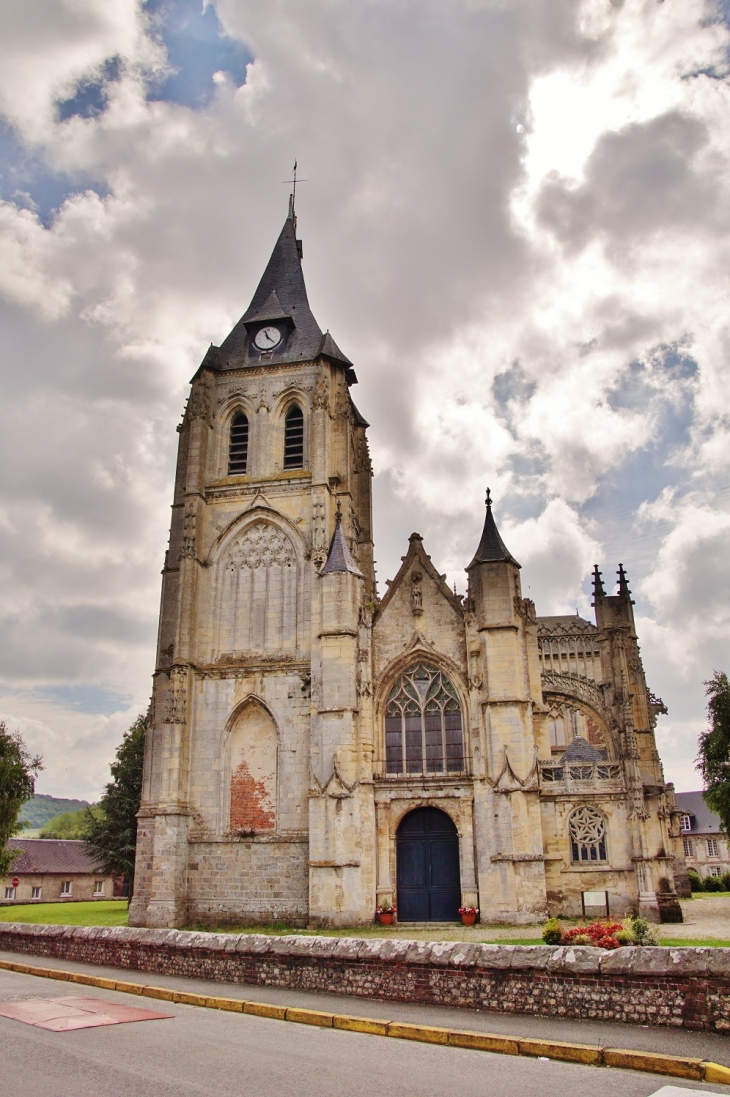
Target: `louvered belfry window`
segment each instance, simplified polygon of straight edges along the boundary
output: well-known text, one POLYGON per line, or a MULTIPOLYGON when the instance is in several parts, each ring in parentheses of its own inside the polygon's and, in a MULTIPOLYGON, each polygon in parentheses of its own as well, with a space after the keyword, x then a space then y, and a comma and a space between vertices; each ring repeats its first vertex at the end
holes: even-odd
POLYGON ((426 663, 418 663, 400 677, 391 690, 386 706, 385 721, 386 774, 434 774, 463 772, 465 763, 463 743, 461 706, 452 683, 438 668, 426 663))
POLYGON ((286 412, 285 423, 284 469, 299 469, 304 467, 304 419, 302 410, 298 405, 294 405, 286 412))
POLYGON ((249 426, 247 417, 242 413, 237 413, 231 422, 228 475, 240 475, 245 474, 247 469, 248 439, 249 426))

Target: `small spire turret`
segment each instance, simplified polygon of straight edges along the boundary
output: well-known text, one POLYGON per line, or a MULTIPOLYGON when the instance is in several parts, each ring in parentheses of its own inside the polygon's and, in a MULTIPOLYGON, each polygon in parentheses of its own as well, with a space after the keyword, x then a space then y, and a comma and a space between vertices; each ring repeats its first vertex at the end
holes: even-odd
POLYGON ((520 568, 519 564, 509 552, 499 534, 492 511, 492 499, 490 489, 487 488, 485 503, 486 513, 482 536, 476 554, 466 570, 468 571, 480 563, 510 563, 520 568))
POLYGON ((362 578, 362 572, 358 569, 347 544, 342 528, 342 513, 340 500, 338 498, 335 519, 335 531, 333 535, 327 559, 321 571, 321 575, 336 573, 349 573, 362 578))
POLYGON ((599 570, 598 565, 594 565, 593 578, 593 600, 592 605, 595 606, 599 600, 605 598, 605 590, 603 585, 602 574, 599 570))

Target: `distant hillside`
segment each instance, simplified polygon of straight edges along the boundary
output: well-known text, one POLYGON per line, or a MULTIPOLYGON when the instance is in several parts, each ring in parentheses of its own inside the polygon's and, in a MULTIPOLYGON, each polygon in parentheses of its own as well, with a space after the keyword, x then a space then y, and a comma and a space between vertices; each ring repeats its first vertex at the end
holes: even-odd
POLYGON ((79 811, 89 805, 83 800, 60 798, 42 794, 35 796, 22 807, 19 817, 19 821, 28 823, 30 829, 38 829, 51 820, 62 814, 79 811))

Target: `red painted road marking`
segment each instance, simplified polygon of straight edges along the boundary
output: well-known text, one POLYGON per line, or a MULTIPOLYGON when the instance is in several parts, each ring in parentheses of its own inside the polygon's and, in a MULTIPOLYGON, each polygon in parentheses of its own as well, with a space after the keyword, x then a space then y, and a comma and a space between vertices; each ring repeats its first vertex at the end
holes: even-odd
POLYGON ((39 999, 21 1002, 0 1002, 0 1015, 37 1027, 53 1031, 68 1031, 77 1029, 148 1020, 170 1018, 175 1015, 130 1006, 112 1001, 75 996, 53 999, 39 999))

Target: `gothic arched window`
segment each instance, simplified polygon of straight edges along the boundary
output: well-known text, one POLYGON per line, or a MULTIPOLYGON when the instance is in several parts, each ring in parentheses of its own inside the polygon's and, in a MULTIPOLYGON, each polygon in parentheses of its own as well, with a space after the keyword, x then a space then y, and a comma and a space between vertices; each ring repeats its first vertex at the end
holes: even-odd
POLYGON ((240 411, 234 417, 231 423, 229 452, 228 475, 241 475, 246 473, 247 469, 248 443, 249 426, 247 417, 240 411))
POLYGON ((304 417, 301 408, 295 404, 290 407, 285 416, 284 463, 284 469, 299 469, 304 467, 304 417))
POLYGON ((606 849, 606 824, 604 815, 597 809, 591 806, 580 806, 570 816, 569 825, 572 859, 574 863, 606 862, 607 858, 606 849))
POLYGON ((387 700, 385 715, 386 771, 389 774, 404 774, 464 772, 464 756, 461 707, 454 686, 438 668, 424 663, 418 663, 400 676, 394 685, 387 700))

